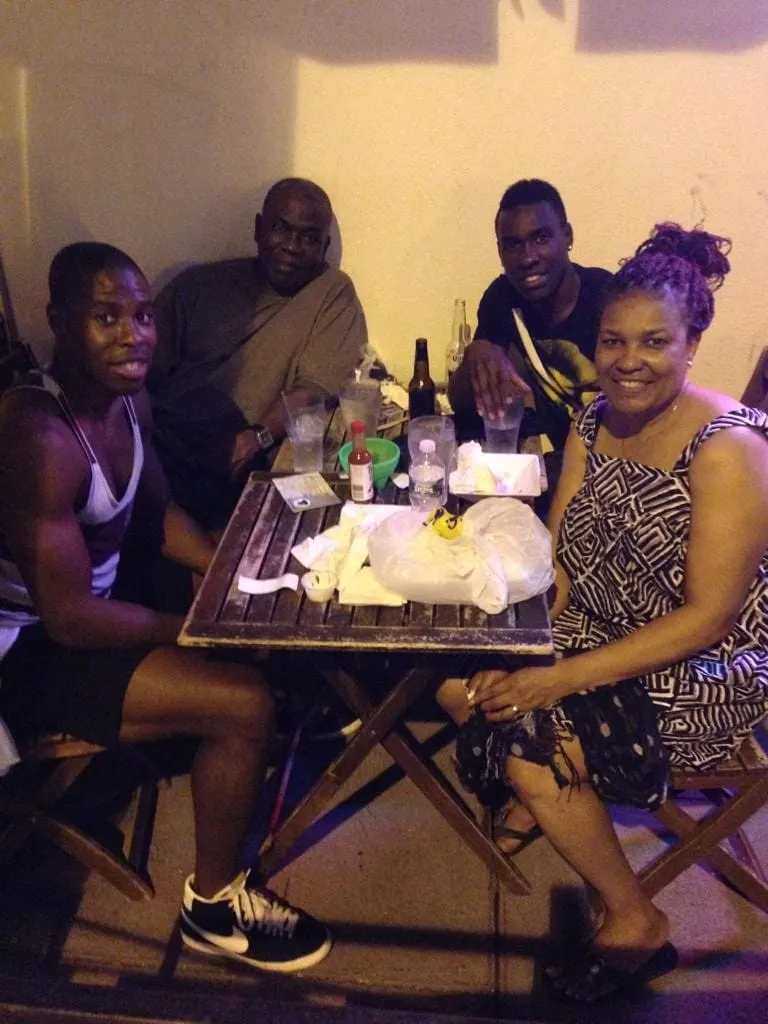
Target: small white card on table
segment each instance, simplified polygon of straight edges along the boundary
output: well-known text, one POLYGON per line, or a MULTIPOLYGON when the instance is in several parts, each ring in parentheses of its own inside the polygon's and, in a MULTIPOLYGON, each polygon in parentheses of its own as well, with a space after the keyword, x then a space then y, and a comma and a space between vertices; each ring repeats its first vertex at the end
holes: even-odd
POLYGON ((328 483, 318 471, 309 473, 299 474, 274 479, 274 484, 291 511, 298 513, 314 508, 325 507, 340 503, 340 499, 336 496, 328 483))

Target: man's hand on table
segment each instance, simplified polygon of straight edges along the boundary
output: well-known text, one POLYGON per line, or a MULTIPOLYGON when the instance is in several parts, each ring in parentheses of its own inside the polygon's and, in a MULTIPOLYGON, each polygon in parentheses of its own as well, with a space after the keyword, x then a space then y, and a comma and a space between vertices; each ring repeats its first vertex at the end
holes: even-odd
POLYGON ((468 364, 477 411, 481 415, 492 419, 502 416, 509 405, 519 400, 521 396, 530 393, 530 387, 519 375, 502 349, 494 343, 481 339, 475 339, 468 348, 464 360, 468 364))
POLYGON ((559 661, 555 665, 526 667, 512 673, 501 670, 484 671, 473 676, 469 683, 470 703, 484 712, 490 722, 509 721, 530 710, 549 707, 574 691, 573 687, 564 677, 563 662, 559 661))

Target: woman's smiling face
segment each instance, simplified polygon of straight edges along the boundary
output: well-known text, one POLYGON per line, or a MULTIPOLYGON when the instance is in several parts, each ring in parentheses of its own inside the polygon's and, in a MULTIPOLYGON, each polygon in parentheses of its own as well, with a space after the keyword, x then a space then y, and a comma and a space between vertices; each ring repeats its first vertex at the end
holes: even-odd
POLYGON ((690 362, 699 342, 699 336, 690 337, 687 321, 679 303, 661 294, 637 289, 609 300, 602 317, 595 356, 595 361, 601 389, 612 406, 618 411, 628 415, 651 419, 673 402, 682 389, 690 362))

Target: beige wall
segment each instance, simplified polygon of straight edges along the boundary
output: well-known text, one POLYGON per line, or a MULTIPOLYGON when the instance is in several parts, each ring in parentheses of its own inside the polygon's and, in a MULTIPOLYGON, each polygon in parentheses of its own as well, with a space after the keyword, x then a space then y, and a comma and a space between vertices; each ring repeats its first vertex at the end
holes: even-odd
POLYGON ((354 277, 368 314, 371 337, 395 373, 407 374, 414 337, 426 334, 438 369, 449 329, 453 297, 465 296, 473 313, 483 289, 498 270, 491 225, 502 188, 520 176, 541 175, 561 187, 574 226, 578 261, 614 267, 660 218, 697 222, 734 238, 733 271, 718 300, 718 315, 694 367, 694 379, 738 395, 767 336, 764 268, 768 263, 768 138, 763 124, 768 82, 768 4, 734 0, 644 0, 129 0, 31 0, 15 3, 0 3, 0 231, 21 327, 32 339, 43 338, 44 271, 56 247, 81 237, 103 238, 125 247, 156 278, 181 262, 249 252, 252 214, 267 182, 289 172, 315 177, 332 195, 340 227, 342 264, 354 277))

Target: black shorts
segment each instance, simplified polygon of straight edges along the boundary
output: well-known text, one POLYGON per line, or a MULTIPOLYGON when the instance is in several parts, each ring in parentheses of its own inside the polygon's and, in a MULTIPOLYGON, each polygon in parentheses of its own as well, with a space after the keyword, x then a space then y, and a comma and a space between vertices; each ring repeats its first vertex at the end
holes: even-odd
POLYGON ((64 732, 77 738, 107 746, 118 743, 124 699, 129 682, 137 668, 153 648, 148 646, 125 649, 84 650, 67 647, 54 642, 39 623, 22 629, 16 642, 0 664, 0 711, 17 743, 23 746, 37 735, 64 732))

